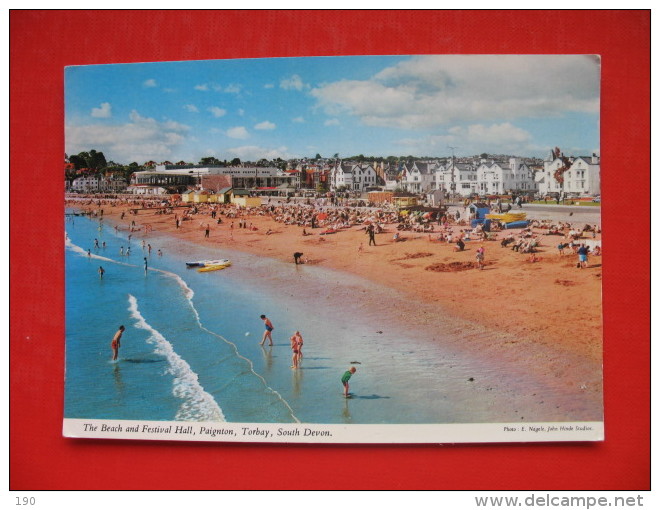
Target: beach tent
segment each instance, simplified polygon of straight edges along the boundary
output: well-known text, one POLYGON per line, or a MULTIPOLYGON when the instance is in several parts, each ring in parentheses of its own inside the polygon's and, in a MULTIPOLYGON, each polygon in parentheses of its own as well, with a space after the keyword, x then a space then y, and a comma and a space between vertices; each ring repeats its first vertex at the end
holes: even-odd
POLYGON ((487 204, 483 203, 471 203, 468 207, 470 213, 475 215, 474 218, 477 219, 482 219, 486 218, 486 215, 490 213, 490 208, 487 204))

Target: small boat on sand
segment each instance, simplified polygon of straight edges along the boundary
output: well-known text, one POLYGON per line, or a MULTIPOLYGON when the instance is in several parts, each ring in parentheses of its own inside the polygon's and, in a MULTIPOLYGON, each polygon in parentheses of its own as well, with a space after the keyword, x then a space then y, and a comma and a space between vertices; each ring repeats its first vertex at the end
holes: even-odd
POLYGON ((219 265, 229 265, 231 262, 227 259, 222 259, 218 260, 204 260, 200 261, 186 262, 186 267, 203 267, 219 265))
POLYGON ((220 270, 224 269, 230 266, 231 265, 230 261, 225 264, 207 265, 208 266, 201 267, 196 270, 199 272, 208 272, 220 270))

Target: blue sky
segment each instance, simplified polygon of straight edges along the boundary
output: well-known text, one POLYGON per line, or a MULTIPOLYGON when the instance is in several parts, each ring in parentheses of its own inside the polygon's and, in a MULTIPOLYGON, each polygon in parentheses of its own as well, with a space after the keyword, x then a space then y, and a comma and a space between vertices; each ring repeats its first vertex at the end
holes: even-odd
POLYGON ((178 161, 197 162, 203 157, 249 160, 341 155, 394 156, 447 156, 453 151, 458 156, 485 152, 544 157, 552 147, 559 146, 565 154, 584 155, 599 153, 600 63, 597 57, 574 55, 437 55, 433 56, 375 56, 248 59, 75 66, 65 68, 65 151, 70 154, 96 149, 115 162, 178 161))

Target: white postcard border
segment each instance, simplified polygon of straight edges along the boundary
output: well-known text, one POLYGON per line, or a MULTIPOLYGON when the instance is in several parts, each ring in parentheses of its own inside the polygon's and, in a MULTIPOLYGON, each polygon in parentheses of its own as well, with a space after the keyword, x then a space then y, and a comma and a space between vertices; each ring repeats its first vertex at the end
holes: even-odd
POLYGON ((352 424, 311 424, 195 422, 128 420, 77 419, 64 418, 63 423, 63 436, 70 438, 161 440, 221 442, 298 443, 341 444, 345 443, 382 444, 394 443, 405 444, 480 443, 604 441, 604 422, 495 423, 481 424, 402 424, 374 425, 352 424))

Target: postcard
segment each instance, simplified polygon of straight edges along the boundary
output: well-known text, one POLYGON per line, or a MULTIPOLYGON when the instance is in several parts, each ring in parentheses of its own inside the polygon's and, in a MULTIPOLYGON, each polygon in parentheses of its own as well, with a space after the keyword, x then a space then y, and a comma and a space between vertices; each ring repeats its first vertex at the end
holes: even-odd
POLYGON ((65 68, 65 208, 66 371, 63 433, 65 437, 271 443, 447 443, 603 441, 603 425, 600 176, 600 57, 593 55, 399 55, 216 60, 74 66, 65 68))

